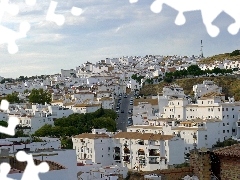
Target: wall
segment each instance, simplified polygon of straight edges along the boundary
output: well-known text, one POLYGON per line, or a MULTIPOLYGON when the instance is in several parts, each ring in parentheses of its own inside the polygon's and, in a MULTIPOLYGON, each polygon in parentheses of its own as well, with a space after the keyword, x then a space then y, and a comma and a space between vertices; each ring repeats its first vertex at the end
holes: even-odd
POLYGON ((236 180, 240 179, 240 158, 232 157, 222 157, 220 156, 221 171, 220 176, 222 180, 228 180, 226 179, 236 180))

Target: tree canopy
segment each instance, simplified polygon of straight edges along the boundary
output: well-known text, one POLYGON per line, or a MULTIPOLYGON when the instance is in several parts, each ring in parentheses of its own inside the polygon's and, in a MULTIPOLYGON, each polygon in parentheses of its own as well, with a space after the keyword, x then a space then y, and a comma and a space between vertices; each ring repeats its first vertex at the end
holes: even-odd
POLYGON ((62 144, 65 144, 62 146, 66 148, 68 147, 72 147, 71 143, 67 137, 69 137, 83 133, 90 133, 93 128, 99 129, 100 128, 105 128, 109 131, 113 132, 116 131, 116 124, 115 120, 117 117, 116 111, 101 108, 96 111, 92 113, 80 114, 76 113, 72 114, 67 117, 60 118, 54 121, 54 126, 46 124, 36 131, 33 135, 34 136, 42 137, 43 136, 60 137, 61 139, 62 144))
POLYGON ((45 102, 49 104, 51 101, 51 94, 45 90, 41 89, 33 89, 31 92, 30 96, 29 97, 29 102, 33 103, 44 104, 45 104, 45 102))
POLYGON ((20 101, 17 93, 11 93, 13 94, 9 94, 6 96, 6 100, 10 103, 19 103, 20 101))
POLYGON ((208 76, 214 74, 221 74, 223 75, 228 73, 232 73, 234 71, 231 69, 221 69, 216 67, 212 70, 207 69, 205 70, 201 70, 198 65, 192 65, 188 67, 187 70, 185 69, 177 71, 171 72, 166 72, 164 80, 166 82, 171 83, 173 79, 184 78, 189 75, 191 76, 195 76, 208 75, 208 76))

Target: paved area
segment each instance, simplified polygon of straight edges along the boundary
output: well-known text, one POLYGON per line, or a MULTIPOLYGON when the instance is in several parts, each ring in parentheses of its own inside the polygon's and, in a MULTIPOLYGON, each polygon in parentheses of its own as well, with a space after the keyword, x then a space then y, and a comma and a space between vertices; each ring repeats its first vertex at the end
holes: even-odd
MULTIPOLYGON (((130 94, 128 94, 126 98, 124 98, 124 94, 121 98, 120 103, 121 103, 119 107, 120 107, 118 115, 119 115, 117 119, 116 120, 117 125, 117 129, 124 131, 126 131, 126 127, 128 126, 128 117, 132 115, 127 112, 134 107, 131 105, 130 104, 130 100, 132 96, 133 98, 133 93, 130 94)), ((118 101, 117 102, 118 104, 118 101)))

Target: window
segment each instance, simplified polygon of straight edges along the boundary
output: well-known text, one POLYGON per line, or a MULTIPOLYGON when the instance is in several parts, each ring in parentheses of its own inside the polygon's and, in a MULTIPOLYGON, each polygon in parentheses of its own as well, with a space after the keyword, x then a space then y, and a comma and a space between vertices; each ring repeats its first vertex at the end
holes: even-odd
POLYGON ((102 143, 102 140, 101 141, 102 143))
POLYGON ((223 126, 225 126, 225 123, 223 123, 223 126))
POLYGON ((203 105, 203 100, 202 103, 203 105))
POLYGON ((222 108, 222 111, 224 111, 224 108, 222 108))
POLYGON ((232 129, 232 132, 235 133, 235 129, 232 129))
POLYGON ((218 111, 220 111, 220 108, 218 108, 218 111))
POLYGON ((225 130, 223 130, 223 133, 225 133, 225 130))
POLYGON ((229 130, 227 130, 227 133, 229 133, 229 130))
POLYGON ((226 124, 229 125, 229 122, 226 124))
POLYGON ((235 117, 233 114, 233 119, 235 117))
POLYGON ((228 108, 226 108, 226 111, 228 111, 228 108))
POLYGON ((232 111, 234 111, 234 108, 232 108, 232 111))

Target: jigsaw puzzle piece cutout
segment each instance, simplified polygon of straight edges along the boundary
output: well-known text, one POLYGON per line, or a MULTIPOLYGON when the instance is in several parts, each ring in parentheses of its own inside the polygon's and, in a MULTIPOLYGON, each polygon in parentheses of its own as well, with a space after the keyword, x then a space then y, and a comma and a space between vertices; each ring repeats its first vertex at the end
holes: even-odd
POLYGON ((9 0, 1 0, 0 5, 0 23, 1 21, 1 20, 5 12, 6 12, 13 16, 17 15, 19 12, 19 7, 17 5, 13 4, 9 4, 9 0))
POLYGON ((202 19, 206 29, 208 33, 211 37, 215 37, 219 35, 220 31, 220 29, 216 26, 212 24, 213 22, 222 11, 223 13, 223 3, 222 5, 223 0, 210 0, 212 1, 203 0, 202 3, 201 9, 202 19), (219 5, 216 5, 217 4, 219 5))
MULTIPOLYGON (((4 127, 0 126, 0 132, 6 134, 13 136, 15 133, 15 129, 16 127, 19 123, 19 119, 16 117, 10 117, 8 121, 8 127, 4 127)), ((9 107, 9 102, 6 100, 2 100, 1 103, 0 109, 5 110, 7 110, 9 107)))
POLYGON ((72 15, 76 16, 80 16, 83 12, 84 11, 80 8, 76 7, 72 7, 71 12, 72 15))
POLYGON ((25 3, 30 6, 34 6, 36 4, 36 0, 25 0, 25 3))
POLYGON ((8 127, 4 127, 0 126, 0 132, 6 134, 13 136, 15 135, 15 129, 16 127, 19 123, 19 119, 16 117, 10 117, 8 121, 8 127))
POLYGON ((25 38, 27 33, 30 29, 30 24, 28 22, 24 21, 25 22, 21 22, 19 28, 19 32, 16 32, 12 30, 1 25, 0 26, 0 44, 8 43, 8 51, 10 54, 14 54, 18 52, 18 46, 16 44, 16 40, 18 39, 25 38))
POLYGON ((63 25, 65 21, 65 17, 64 16, 59 14, 55 14, 55 12, 58 2, 54 1, 51 1, 47 14, 46 19, 48 21, 54 22, 59 26, 63 25))
POLYGON ((36 180, 40 180, 39 176, 37 175, 40 173, 45 173, 49 171, 49 167, 48 163, 44 162, 42 162, 38 165, 36 166, 34 162, 33 157, 31 154, 27 154, 27 153, 23 151, 19 151, 16 155, 16 157, 18 161, 23 162, 27 161, 27 165, 22 176, 22 179, 20 180, 30 180, 28 179, 36 180))
POLYGON ((9 106, 9 102, 6 100, 2 100, 1 102, 0 109, 5 111, 8 110, 9 106))
POLYGON ((7 174, 10 172, 11 166, 7 163, 4 162, 0 164, 0 180, 17 180, 15 179, 14 179, 7 177, 7 174))
POLYGON ((178 11, 178 14, 175 20, 175 24, 177 25, 181 25, 185 24, 186 20, 184 15, 182 14, 185 12, 201 10, 202 18, 207 31, 210 36, 215 37, 219 34, 220 31, 218 27, 212 24, 213 22, 219 14, 223 11, 224 7, 223 2, 225 1, 223 0, 212 0, 210 1, 204 0, 160 0, 155 0, 151 5, 150 9, 155 13, 160 13, 162 9, 163 4, 165 4, 178 11))
POLYGON ((138 0, 129 0, 130 3, 134 3, 138 2, 138 0))
POLYGON ((240 1, 238 0, 231 0, 227 1, 223 1, 224 12, 226 13, 235 20, 235 22, 228 26, 228 32, 233 35, 235 35, 239 32, 240 26, 240 12, 238 8, 236 7, 240 7, 240 1))

